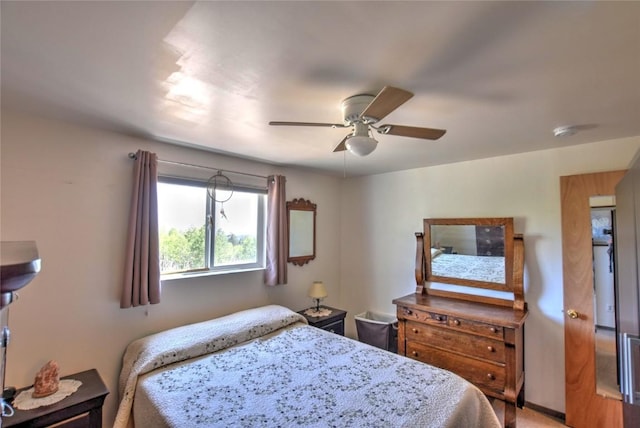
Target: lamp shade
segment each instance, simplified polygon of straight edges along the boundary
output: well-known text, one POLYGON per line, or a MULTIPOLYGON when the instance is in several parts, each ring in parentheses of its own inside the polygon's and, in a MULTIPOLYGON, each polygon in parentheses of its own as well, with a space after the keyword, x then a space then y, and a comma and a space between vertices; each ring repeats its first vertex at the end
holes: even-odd
POLYGON ((321 299, 327 297, 328 295, 327 291, 322 281, 314 281, 309 291, 309 297, 310 297, 314 299, 321 299))
POLYGON ((360 156, 365 156, 369 154, 374 151, 377 146, 377 142, 374 138, 367 136, 356 135, 351 137, 347 139, 345 145, 348 150, 354 154, 360 156))

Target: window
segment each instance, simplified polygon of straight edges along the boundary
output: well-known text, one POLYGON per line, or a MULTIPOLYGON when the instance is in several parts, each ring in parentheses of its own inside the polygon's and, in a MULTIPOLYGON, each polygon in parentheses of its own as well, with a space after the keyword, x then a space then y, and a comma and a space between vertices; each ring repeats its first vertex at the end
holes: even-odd
POLYGON ((266 189, 256 189, 234 185, 233 190, 216 190, 215 201, 209 196, 205 182, 179 178, 159 177, 158 192, 160 263, 161 275, 232 271, 264 268, 265 215, 266 189))

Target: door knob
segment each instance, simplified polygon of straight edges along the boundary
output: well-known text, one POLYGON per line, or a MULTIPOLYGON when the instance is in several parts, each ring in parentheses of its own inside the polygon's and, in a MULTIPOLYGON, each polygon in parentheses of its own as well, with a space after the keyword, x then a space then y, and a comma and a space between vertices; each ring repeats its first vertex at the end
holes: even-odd
POLYGON ((579 318, 579 316, 578 312, 574 309, 568 309, 566 312, 570 319, 575 319, 579 318))

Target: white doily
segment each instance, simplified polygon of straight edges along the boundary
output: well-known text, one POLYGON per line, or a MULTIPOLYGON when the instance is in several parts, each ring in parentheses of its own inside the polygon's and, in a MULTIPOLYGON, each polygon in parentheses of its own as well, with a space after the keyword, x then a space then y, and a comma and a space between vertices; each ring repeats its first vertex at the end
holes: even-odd
POLYGON ((29 410, 56 403, 75 392, 82 385, 81 381, 70 379, 60 380, 58 391, 51 395, 40 398, 33 398, 32 395, 34 388, 23 391, 16 397, 13 403, 13 407, 22 410, 29 410))
POLYGON ((332 312, 332 310, 323 307, 323 308, 318 309, 320 310, 318 311, 314 308, 307 309, 304 313, 306 315, 313 317, 321 317, 330 315, 332 312))

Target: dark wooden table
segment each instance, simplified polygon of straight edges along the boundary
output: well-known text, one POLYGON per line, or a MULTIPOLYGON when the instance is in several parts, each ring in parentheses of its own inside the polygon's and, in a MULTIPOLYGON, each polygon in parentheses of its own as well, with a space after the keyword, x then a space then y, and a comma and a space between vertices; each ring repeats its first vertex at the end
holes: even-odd
MULTIPOLYGON (((73 379, 83 382, 77 391, 54 404, 30 410, 21 410, 15 409, 15 414, 11 417, 3 417, 1 427, 28 427, 32 428, 43 427, 67 421, 59 426, 68 427, 78 427, 98 428, 102 427, 102 407, 106 397, 109 392, 96 369, 92 369, 60 378, 62 379, 73 379)), ((31 386, 19 389, 16 395, 22 391, 31 388, 31 386)))
POLYGON ((316 327, 344 336, 344 321, 347 311, 326 306, 320 306, 321 310, 323 307, 332 311, 330 315, 319 317, 315 317, 305 314, 306 309, 298 312, 306 318, 310 325, 316 327))

